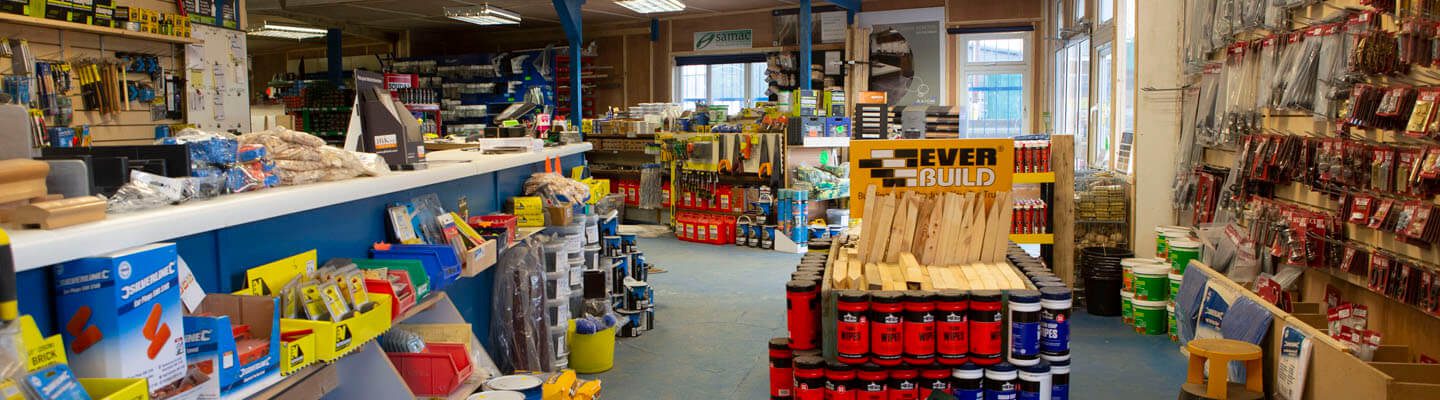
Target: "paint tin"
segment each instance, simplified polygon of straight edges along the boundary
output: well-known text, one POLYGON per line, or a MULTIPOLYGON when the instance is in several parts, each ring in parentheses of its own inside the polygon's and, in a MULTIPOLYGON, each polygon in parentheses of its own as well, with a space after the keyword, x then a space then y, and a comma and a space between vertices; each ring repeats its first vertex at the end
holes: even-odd
POLYGON ((622 256, 615 257, 609 257, 612 274, 610 281, 611 287, 611 292, 615 294, 625 294, 624 278, 629 275, 628 257, 622 256))
POLYGON ((608 256, 618 256, 624 254, 621 239, 619 236, 605 236, 603 239, 604 254, 608 256))
POLYGON ((1167 303, 1163 301, 1149 301, 1137 299, 1133 301, 1133 311, 1134 327, 1137 333, 1148 335, 1161 335, 1166 334, 1168 326, 1166 309, 1167 303))
POLYGON ((1201 243, 1189 240, 1169 240, 1169 245, 1170 251, 1168 255, 1168 259, 1174 272, 1183 273, 1191 260, 1197 260, 1201 258, 1201 243))
POLYGON ((654 329, 655 317, 655 309, 653 305, 645 308, 642 313, 642 318, 643 324, 642 326, 644 331, 649 331, 654 329))
POLYGON ((953 370, 952 377, 952 390, 954 397, 958 400, 984 400, 984 388, 983 384, 985 371, 982 367, 973 363, 966 363, 953 370))
POLYGON ((1167 317, 1167 330, 1169 337, 1172 342, 1179 342, 1178 332, 1179 334, 1177 317, 1175 311, 1175 304, 1171 302, 1166 305, 1167 317))
POLYGON ((1134 321, 1133 308, 1134 294, 1130 292, 1121 291, 1121 310, 1122 322, 1126 325, 1134 326, 1134 321))
POLYGON ((620 318, 620 325, 616 336, 628 338, 640 336, 643 329, 639 319, 639 313, 642 311, 634 310, 617 309, 616 312, 620 318))
POLYGON ((1054 355, 1063 353, 1068 354, 1068 349, 1070 332, 1069 323, 1072 306, 1072 294, 1070 290, 1065 288, 1041 288, 1041 325, 1040 348, 1041 355, 1054 355))
POLYGON ((602 237, 607 236, 613 236, 619 234, 618 230, 620 223, 618 215, 613 215, 601 219, 599 223, 599 233, 602 237))
POLYGON ((1134 296, 1134 300, 1155 301, 1168 301, 1169 297, 1170 279, 1169 281, 1170 268, 1164 265, 1147 264, 1134 266, 1132 282, 1134 296))
POLYGON ((465 398, 467 400, 526 400, 525 395, 519 392, 511 391, 486 391, 482 392, 474 393, 465 398))
POLYGON ((621 238, 621 244, 623 252, 626 254, 632 253, 638 251, 637 237, 636 234, 629 234, 623 233, 618 236, 621 238))
POLYGON ((771 399, 782 398, 787 399, 791 397, 794 384, 793 367, 793 353, 789 346, 789 339, 784 337, 772 338, 768 343, 769 354, 770 392, 771 399))
POLYGON ((750 225, 746 243, 747 247, 758 248, 760 247, 763 237, 763 226, 757 223, 750 225))
POLYGON ((1009 306, 1010 336, 1009 341, 1010 345, 1008 361, 1012 364, 1018 366, 1036 365, 1039 361, 1042 314, 1041 295, 1038 291, 1026 290, 1010 291, 1009 306))
POLYGON ((628 265, 630 266, 629 272, 629 276, 634 279, 643 282, 648 280, 648 267, 646 263, 644 254, 641 252, 637 252, 630 255, 630 260, 628 265))
POLYGON ((765 225, 763 228, 760 244, 760 248, 767 249, 774 249, 776 230, 776 225, 765 225))
POLYGON ((623 303, 623 308, 633 310, 638 310, 642 309, 650 304, 649 289, 648 283, 634 280, 624 281, 626 296, 623 303))
POLYGON ((735 246, 746 246, 748 242, 750 230, 750 223, 743 218, 739 218, 735 224, 735 246))
POLYGON ((530 375, 507 375, 494 378, 482 385, 483 389, 489 391, 508 391, 519 392, 528 399, 534 398, 537 399, 541 397, 541 387, 543 383, 542 379, 536 376, 530 375))

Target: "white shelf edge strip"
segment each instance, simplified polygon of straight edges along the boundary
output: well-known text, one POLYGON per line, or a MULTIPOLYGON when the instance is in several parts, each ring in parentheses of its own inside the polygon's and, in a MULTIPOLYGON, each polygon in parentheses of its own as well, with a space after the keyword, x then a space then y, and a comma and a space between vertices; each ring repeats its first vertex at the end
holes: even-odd
POLYGON ((520 154, 488 155, 457 150, 434 152, 427 157, 431 164, 427 170, 395 172, 379 177, 364 177, 341 181, 268 189, 255 192, 227 195, 220 198, 138 212, 110 215, 106 220, 54 230, 9 230, 17 272, 43 267, 93 255, 105 254, 120 250, 347 202, 542 162, 548 157, 560 157, 582 153, 592 148, 588 142, 520 154))

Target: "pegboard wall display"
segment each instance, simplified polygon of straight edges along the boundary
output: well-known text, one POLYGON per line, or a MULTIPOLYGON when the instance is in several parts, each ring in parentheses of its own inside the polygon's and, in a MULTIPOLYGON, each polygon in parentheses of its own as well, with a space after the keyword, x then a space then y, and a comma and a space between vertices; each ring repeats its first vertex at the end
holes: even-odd
POLYGON ((1256 12, 1223 17, 1198 15, 1187 19, 1185 61, 1192 80, 1187 86, 1180 145, 1191 150, 1180 154, 1175 201, 1181 224, 1236 223, 1247 244, 1255 246, 1260 271, 1275 274, 1294 266, 1305 268, 1295 287, 1303 302, 1323 302, 1333 295, 1370 308, 1370 329, 1384 335, 1384 343, 1407 345, 1419 354, 1440 354, 1440 345, 1430 335, 1440 329, 1440 214, 1440 93, 1440 56, 1435 3, 1362 0, 1329 0, 1272 13, 1256 12), (1212 25, 1196 30, 1208 17, 1212 25))
MULTIPOLYGON (((46 127, 72 127, 78 132, 82 126, 90 126, 90 140, 95 145, 147 144, 153 141, 156 126, 183 123, 182 98, 167 96, 166 88, 172 84, 177 87, 182 74, 183 43, 195 42, 188 38, 142 33, 70 22, 46 20, 30 16, 7 14, 0 24, 0 37, 11 43, 12 52, 23 39, 35 64, 19 62, 12 56, 0 63, 0 73, 6 76, 7 83, 23 80, 26 84, 57 89, 44 94, 48 103, 63 105, 47 108, 46 127), (91 66, 111 85, 97 87, 90 75, 81 71, 91 66), (42 65, 58 73, 36 74, 42 65), (64 100, 50 101, 52 99, 68 99, 70 108, 63 107, 64 100), (64 110, 49 116, 51 109, 64 110), (30 71, 16 70, 17 65, 30 71)), ((173 11, 176 7, 174 3, 155 0, 131 0, 127 5, 155 10, 173 11)))
POLYGON ((186 96, 187 102, 186 121, 207 130, 250 132, 248 61, 246 54, 246 34, 241 31, 198 25, 193 26, 192 35, 203 43, 187 45, 185 50, 186 70, 186 96))

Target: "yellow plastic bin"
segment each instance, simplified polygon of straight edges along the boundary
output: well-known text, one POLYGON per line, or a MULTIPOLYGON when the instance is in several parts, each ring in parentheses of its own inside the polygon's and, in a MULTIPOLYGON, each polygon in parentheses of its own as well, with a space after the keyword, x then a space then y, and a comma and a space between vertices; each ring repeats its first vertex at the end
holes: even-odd
POLYGON ((575 320, 570 320, 566 339, 570 342, 569 367, 579 373, 590 374, 604 372, 613 368, 616 339, 616 327, 611 327, 593 334, 576 334, 575 320))
POLYGON ((78 378, 80 383, 90 397, 97 400, 149 400, 148 386, 145 379, 97 378, 78 378))

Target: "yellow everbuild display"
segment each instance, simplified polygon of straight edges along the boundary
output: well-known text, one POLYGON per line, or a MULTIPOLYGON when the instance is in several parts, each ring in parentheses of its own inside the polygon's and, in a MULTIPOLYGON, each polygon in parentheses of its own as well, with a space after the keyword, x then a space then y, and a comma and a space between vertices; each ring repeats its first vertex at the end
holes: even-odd
POLYGON ((866 140, 852 141, 850 171, 852 193, 850 205, 852 217, 863 218, 866 187, 875 184, 877 196, 899 190, 926 193, 987 191, 998 192, 1011 190, 1014 166, 1013 139, 914 139, 910 140, 866 140))

